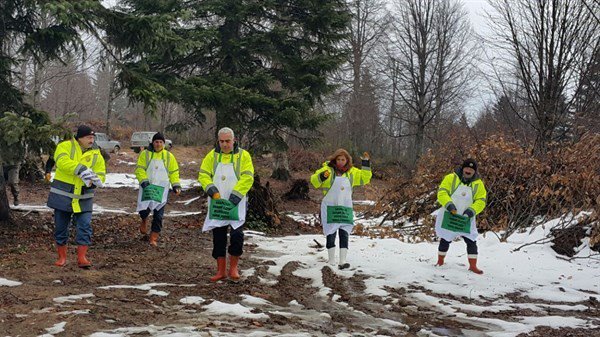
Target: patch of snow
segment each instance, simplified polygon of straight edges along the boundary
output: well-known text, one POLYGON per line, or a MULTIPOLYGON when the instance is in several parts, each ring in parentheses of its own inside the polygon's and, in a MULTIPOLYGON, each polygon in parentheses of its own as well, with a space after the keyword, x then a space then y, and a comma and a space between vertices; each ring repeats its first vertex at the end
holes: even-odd
POLYGON ((199 296, 186 296, 188 297, 181 298, 179 302, 183 304, 201 304, 205 302, 205 299, 199 296))
POLYGON ((53 299, 54 302, 59 303, 73 303, 79 300, 87 298, 96 297, 91 293, 87 293, 85 294, 71 295, 67 296, 59 297, 53 299))
POLYGON ((166 217, 179 217, 184 216, 197 215, 202 214, 202 211, 193 212, 181 211, 170 211, 166 213, 168 214, 163 215, 166 217))
MULTIPOLYGON (((66 326, 67 322, 60 322, 51 327, 52 328, 48 328, 44 329, 48 332, 48 334, 52 336, 52 335, 60 333, 64 331, 65 331, 64 328, 66 326)), ((45 336, 44 334, 43 336, 45 336)))
POLYGON ((197 197, 196 197, 186 200, 179 201, 175 201, 175 203, 184 204, 185 206, 189 205, 196 200, 200 199, 201 197, 199 196, 197 197))
POLYGON ((56 315, 77 315, 90 314, 90 309, 84 309, 86 310, 82 310, 64 311, 56 313, 56 315))
POLYGON ((137 163, 128 161, 120 160, 122 159, 117 159, 117 164, 125 164, 129 166, 133 166, 138 164, 137 163))
POLYGON ((21 282, 9 280, 5 278, 0 277, 0 286, 2 286, 13 287, 22 285, 22 283, 21 282))
POLYGON ((215 301, 210 304, 203 307, 207 310, 203 313, 210 315, 227 315, 240 317, 244 318, 255 319, 267 319, 270 317, 263 313, 252 313, 251 311, 253 308, 246 307, 238 303, 234 304, 224 303, 219 301, 215 301))
MULTIPOLYGON (((463 310, 472 312, 513 310, 527 306, 532 310, 543 312, 551 308, 572 311, 586 310, 584 306, 575 303, 588 300, 591 294, 600 293, 600 261, 596 259, 579 259, 569 262, 558 258, 558 254, 551 249, 551 244, 536 244, 517 249, 524 244, 534 242, 546 236, 557 221, 552 221, 525 232, 514 234, 502 243, 492 232, 478 237, 479 255, 478 266, 485 272, 481 276, 468 271, 468 264, 465 244, 461 241, 453 242, 443 267, 433 267, 437 260, 437 242, 408 243, 393 239, 371 239, 367 237, 350 236, 348 258, 351 268, 343 271, 332 268, 335 273, 346 278, 358 273, 371 277, 365 280, 367 294, 385 297, 390 295, 385 287, 397 288, 413 285, 432 291, 433 297, 414 289, 406 294, 414 299, 450 315, 472 319, 458 311, 463 310), (450 294, 458 298, 463 297, 477 300, 482 296, 495 304, 491 306, 476 303, 467 305, 458 301, 445 300, 442 304, 436 294, 450 294), (513 303, 502 296, 509 293, 518 293, 533 299, 551 302, 530 304, 513 303)), ((318 287, 320 296, 330 296, 330 289, 323 286, 322 268, 327 265, 327 249, 316 249, 313 240, 323 241, 324 235, 302 235, 283 237, 272 237, 250 236, 247 241, 257 244, 259 248, 253 256, 276 263, 267 270, 277 276, 288 262, 299 262, 299 268, 294 271, 294 275, 312 279, 311 286, 318 287), (266 253, 261 257, 261 251, 266 253)), ((507 322, 491 319, 484 322, 501 327, 501 332, 530 331, 543 324, 543 315, 539 321, 524 319, 520 322, 507 322)), ((572 320, 565 323, 582 326, 582 320, 572 320)), ((587 257, 590 253, 583 246, 579 254, 587 257)), ((364 219, 370 222, 380 222, 380 219, 364 219)))
POLYGON ((98 287, 99 289, 103 289, 107 290, 112 289, 131 289, 146 290, 150 291, 153 287, 170 286, 175 286, 175 284, 167 283, 147 283, 149 284, 131 285, 113 285, 98 287))
POLYGON ((262 298, 251 296, 252 295, 243 294, 242 296, 241 294, 242 300, 242 302, 246 303, 244 304, 255 305, 269 305, 272 303, 262 298))
POLYGON ((353 200, 353 204, 356 205, 360 205, 373 206, 377 203, 375 201, 369 200, 353 200))
MULTIPOLYGON (((137 179, 134 174, 124 173, 107 173, 106 176, 106 180, 104 184, 104 188, 128 188, 139 189, 139 183, 137 179)), ((199 184, 196 180, 192 179, 181 179, 180 183, 183 190, 189 189, 195 186, 199 186, 199 184)))
POLYGON ((162 291, 151 289, 147 294, 147 296, 158 296, 165 297, 169 295, 169 292, 162 291))

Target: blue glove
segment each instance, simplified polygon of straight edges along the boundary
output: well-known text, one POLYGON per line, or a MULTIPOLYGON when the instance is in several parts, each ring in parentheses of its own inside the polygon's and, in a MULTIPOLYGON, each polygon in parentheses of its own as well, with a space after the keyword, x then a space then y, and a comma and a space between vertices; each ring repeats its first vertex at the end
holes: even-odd
POLYGON ((241 198, 233 194, 230 194, 229 199, 230 202, 235 206, 236 206, 241 202, 241 198))
POLYGON ((471 218, 475 216, 475 212, 473 210, 469 208, 470 209, 465 210, 463 213, 463 215, 468 217, 471 218))

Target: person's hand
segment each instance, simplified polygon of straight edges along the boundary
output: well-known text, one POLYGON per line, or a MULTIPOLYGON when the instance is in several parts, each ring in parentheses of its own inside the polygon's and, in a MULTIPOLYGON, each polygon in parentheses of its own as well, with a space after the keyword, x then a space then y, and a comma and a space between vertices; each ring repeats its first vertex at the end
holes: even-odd
POLYGON ((452 215, 456 215, 457 214, 457 210, 455 205, 451 202, 449 202, 446 206, 446 208, 452 215))
POLYGON ((210 198, 211 197, 213 199, 220 199, 220 195, 219 191, 216 186, 211 186, 206 192, 210 198))
POLYGON ((229 200, 234 206, 234 207, 238 205, 241 201, 241 198, 238 196, 230 193, 229 200))
POLYGON ((144 189, 150 185, 148 181, 143 181, 140 185, 142 189, 144 189))
POLYGON ((174 193, 179 196, 181 192, 181 187, 179 186, 174 186, 173 189, 174 193))
POLYGON ((330 174, 329 170, 328 170, 321 172, 319 175, 320 180, 323 181, 327 180, 329 178, 330 174))
POLYGON ((469 218, 471 218, 475 216, 475 215, 474 211, 470 208, 469 208, 463 212, 463 215, 469 218))
POLYGON ((47 173, 45 173, 44 179, 46 183, 49 183, 51 180, 51 173, 49 172, 47 173))
POLYGON ((92 178, 95 174, 92 170, 86 167, 83 168, 78 175, 83 181, 88 180, 92 178))
POLYGON ((362 156, 360 157, 361 159, 361 165, 364 167, 370 167, 370 156, 368 152, 364 152, 362 156))

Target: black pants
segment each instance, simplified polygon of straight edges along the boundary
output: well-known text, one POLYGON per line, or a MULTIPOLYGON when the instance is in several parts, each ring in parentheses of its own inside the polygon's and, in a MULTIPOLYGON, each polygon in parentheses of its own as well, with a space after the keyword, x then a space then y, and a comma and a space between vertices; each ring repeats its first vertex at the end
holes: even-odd
MULTIPOLYGON (((160 233, 162 228, 164 211, 165 207, 164 206, 156 211, 156 208, 153 212, 153 216, 151 230, 153 232, 160 233)), ((139 212, 140 216, 141 216, 142 220, 144 220, 148 217, 150 213, 150 209, 146 209, 139 212)))
MULTIPOLYGON (((478 250, 476 241, 471 240, 466 237, 462 236, 467 246, 467 253, 470 255, 476 255, 478 254, 478 250)), ((451 242, 446 240, 442 238, 440 241, 438 251, 442 252, 446 252, 450 249, 449 248, 451 242)))
MULTIPOLYGON (((349 236, 348 232, 342 229, 339 229, 338 231, 340 235, 340 241, 339 239, 340 248, 348 248, 349 236)), ((336 234, 335 232, 331 234, 326 236, 326 247, 327 249, 335 247, 336 234)))
POLYGON ((228 230, 231 226, 226 226, 220 227, 212 229, 213 237, 213 249, 212 256, 216 259, 220 257, 226 257, 226 251, 232 256, 241 256, 243 252, 243 245, 244 239, 243 226, 236 229, 232 229, 230 235, 230 242, 228 250, 227 247, 227 234, 228 230))

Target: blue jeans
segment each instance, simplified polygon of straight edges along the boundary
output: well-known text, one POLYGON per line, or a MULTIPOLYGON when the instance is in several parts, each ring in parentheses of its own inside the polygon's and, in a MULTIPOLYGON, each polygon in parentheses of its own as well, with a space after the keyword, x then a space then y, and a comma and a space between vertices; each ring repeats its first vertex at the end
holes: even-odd
POLYGON ((61 246, 67 244, 69 236, 69 226, 71 222, 76 226, 76 237, 75 241, 77 245, 89 246, 91 243, 91 239, 93 232, 91 225, 92 212, 73 213, 59 210, 55 210, 54 214, 55 224, 55 233, 54 233, 56 244, 61 246))
MULTIPOLYGON (((340 235, 340 241, 339 239, 340 247, 341 248, 348 248, 349 239, 349 235, 348 232, 340 228, 338 231, 340 235)), ((335 232, 326 236, 326 247, 327 249, 336 247, 335 246, 336 234, 335 232)))
POLYGON ((226 225, 228 226, 219 227, 212 229, 213 239, 213 249, 212 254, 213 258, 217 259, 220 257, 226 257, 227 250, 231 256, 241 256, 243 252, 244 235, 242 226, 234 230, 230 225, 226 225), (229 248, 226 247, 228 242, 227 238, 228 228, 231 228, 229 248))
MULTIPOLYGON (((467 253, 470 255, 476 255, 478 254, 478 250, 476 241, 471 240, 468 238, 463 236, 463 238, 467 246, 467 253)), ((451 242, 446 240, 442 238, 440 241, 438 249, 439 252, 446 252, 450 249, 449 248, 451 242)))
MULTIPOLYGON (((153 232, 160 233, 162 228, 164 211, 165 207, 164 206, 156 211, 156 208, 153 212, 153 217, 152 221, 151 230, 153 232)), ((140 216, 141 216, 142 220, 144 220, 148 217, 150 213, 150 209, 146 209, 139 212, 140 216)))

